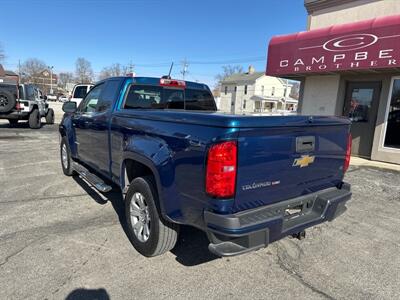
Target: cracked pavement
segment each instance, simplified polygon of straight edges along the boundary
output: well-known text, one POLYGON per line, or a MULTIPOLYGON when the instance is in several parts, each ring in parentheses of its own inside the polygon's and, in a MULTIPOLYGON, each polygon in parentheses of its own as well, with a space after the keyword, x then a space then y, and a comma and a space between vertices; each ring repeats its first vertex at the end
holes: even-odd
POLYGON ((230 258, 217 258, 208 252, 206 236, 198 230, 184 227, 177 245, 172 251, 162 256, 149 259, 138 254, 128 241, 120 221, 123 212, 120 193, 116 190, 108 194, 106 199, 90 188, 81 179, 67 177, 62 174, 59 158, 59 143, 57 125, 45 126, 39 130, 31 130, 24 125, 10 129, 5 122, 0 122, 0 284, 0 299, 74 299, 95 297, 99 299, 168 298, 221 298, 286 299, 290 298, 315 299, 400 299, 400 172, 352 166, 345 179, 353 185, 353 200, 349 203, 347 212, 332 223, 325 223, 308 230, 306 239, 301 241, 288 237, 256 252, 230 258))

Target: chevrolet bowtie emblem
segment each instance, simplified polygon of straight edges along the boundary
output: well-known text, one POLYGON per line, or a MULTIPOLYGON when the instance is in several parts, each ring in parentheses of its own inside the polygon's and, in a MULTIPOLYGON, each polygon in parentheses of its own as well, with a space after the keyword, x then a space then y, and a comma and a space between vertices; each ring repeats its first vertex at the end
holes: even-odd
POLYGON ((292 166, 295 167, 301 167, 299 168, 307 167, 308 165, 313 163, 315 159, 315 156, 303 155, 299 158, 296 158, 294 161, 292 166))

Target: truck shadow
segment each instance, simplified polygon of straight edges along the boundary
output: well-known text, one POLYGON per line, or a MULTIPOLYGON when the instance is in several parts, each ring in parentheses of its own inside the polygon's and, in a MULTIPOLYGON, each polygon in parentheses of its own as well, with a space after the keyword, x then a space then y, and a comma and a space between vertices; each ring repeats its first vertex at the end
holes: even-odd
POLYGON ((12 129, 19 128, 29 128, 29 126, 27 122, 20 122, 16 124, 11 126, 7 123, 2 123, 0 124, 0 128, 8 128, 12 129))
POLYGON ((107 291, 103 288, 96 289, 92 289, 78 288, 69 293, 65 299, 66 300, 108 300, 111 298, 110 297, 107 291))
MULTIPOLYGON (((209 240, 204 232, 191 226, 181 226, 180 232, 176 246, 170 251, 176 257, 176 261, 185 266, 194 266, 209 262, 218 258, 220 258, 208 251, 209 240)), ((110 202, 118 217, 121 226, 127 238, 129 239, 128 235, 127 224, 125 220, 125 209, 121 191, 117 186, 113 186, 112 190, 104 195, 100 193, 78 176, 73 176, 74 179, 97 204, 104 205, 109 201, 110 202)))
MULTIPOLYGON (((15 129, 25 128, 30 130, 28 122, 24 121, 21 121, 11 126, 7 123, 0 123, 0 128, 15 129)), ((39 130, 45 127, 53 129, 58 130, 58 124, 48 124, 44 122, 43 121, 41 127, 39 130)), ((34 129, 32 130, 36 130, 38 129, 34 129)))

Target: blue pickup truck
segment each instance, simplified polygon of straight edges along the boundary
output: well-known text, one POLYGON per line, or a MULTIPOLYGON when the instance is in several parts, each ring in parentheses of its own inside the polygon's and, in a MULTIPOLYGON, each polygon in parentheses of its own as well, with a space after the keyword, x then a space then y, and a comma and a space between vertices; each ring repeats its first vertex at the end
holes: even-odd
POLYGON ((347 118, 320 116, 254 116, 230 115, 217 112, 214 99, 207 85, 192 82, 176 80, 167 77, 159 78, 137 77, 116 77, 97 82, 77 108, 75 101, 64 103, 63 109, 65 113, 59 128, 61 138, 60 149, 62 170, 67 176, 78 175, 84 178, 101 192, 109 192, 113 186, 118 186, 123 194, 125 203, 125 211, 129 239, 138 252, 146 256, 156 256, 172 249, 177 241, 180 225, 190 225, 205 231, 210 241, 209 250, 219 256, 235 255, 265 247, 270 243, 286 236, 304 237, 305 229, 325 221, 331 221, 346 210, 345 204, 351 197, 350 185, 342 181, 349 164, 351 141, 349 132, 350 122, 347 118))

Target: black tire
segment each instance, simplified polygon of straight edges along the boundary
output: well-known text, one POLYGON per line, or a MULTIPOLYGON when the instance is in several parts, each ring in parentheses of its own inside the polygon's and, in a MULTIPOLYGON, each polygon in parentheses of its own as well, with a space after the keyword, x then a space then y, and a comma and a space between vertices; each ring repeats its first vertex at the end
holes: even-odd
POLYGON ((10 123, 10 127, 13 127, 17 125, 18 123, 18 119, 8 119, 9 123, 10 123))
POLYGON ((54 110, 50 108, 49 108, 45 118, 46 120, 46 124, 54 124, 54 110))
POLYGON ((6 113, 12 110, 15 106, 16 105, 16 101, 15 96, 11 93, 7 91, 0 91, 0 113, 6 113))
POLYGON ((33 109, 29 116, 29 121, 28 121, 30 129, 39 129, 41 126, 41 119, 40 114, 38 109, 33 109))
POLYGON ((74 175, 75 171, 73 170, 72 165, 71 153, 68 141, 66 137, 64 137, 66 136, 62 137, 60 145, 60 156, 62 169, 64 174, 68 176, 70 176, 74 175), (66 162, 63 161, 63 148, 65 145, 66 157, 66 162))
POLYGON ((144 256, 151 257, 160 255, 172 249, 176 243, 179 231, 179 225, 168 222, 161 217, 156 205, 158 197, 153 180, 151 176, 135 178, 130 185, 125 198, 125 215, 127 226, 128 236, 135 249, 144 256), (131 204, 134 200, 134 195, 137 193, 143 194, 144 201, 148 208, 148 216, 150 220, 148 240, 144 241, 140 240, 135 233, 131 217, 131 204))

